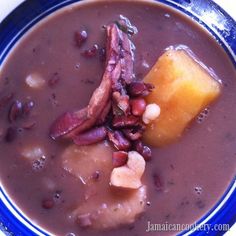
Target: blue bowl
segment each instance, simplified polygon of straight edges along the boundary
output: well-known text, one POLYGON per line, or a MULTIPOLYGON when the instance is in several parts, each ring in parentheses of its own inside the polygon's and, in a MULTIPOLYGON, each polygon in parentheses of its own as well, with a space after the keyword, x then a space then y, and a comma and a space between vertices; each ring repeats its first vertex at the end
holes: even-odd
MULTIPOLYGON (((226 52, 232 62, 236 67, 236 23, 226 12, 213 2, 210 0, 177 0, 173 1, 169 0, 159 0, 158 2, 165 4, 189 16, 195 21, 206 29, 210 33, 226 52)), ((78 0, 27 0, 14 10, 0 25, 0 65, 1 65, 13 47, 27 31, 42 19, 59 9, 73 3, 78 2, 78 0)), ((181 232, 180 235, 222 235, 227 228, 221 230, 220 234, 214 231, 214 225, 219 224, 227 224, 231 226, 235 223, 236 219, 236 177, 235 177, 226 191, 217 204, 205 215, 197 222, 197 227, 193 230, 181 232), (205 224, 209 224, 212 228, 198 230, 198 228, 205 224)), ((32 223, 11 201, 4 191, 1 185, 0 187, 0 231, 3 231, 7 235, 27 236, 42 235, 50 235, 50 234, 32 223)))

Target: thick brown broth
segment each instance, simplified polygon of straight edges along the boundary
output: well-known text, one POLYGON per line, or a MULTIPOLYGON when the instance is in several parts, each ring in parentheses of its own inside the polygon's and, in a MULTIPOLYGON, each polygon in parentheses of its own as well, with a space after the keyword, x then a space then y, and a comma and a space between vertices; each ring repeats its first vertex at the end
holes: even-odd
MULTIPOLYGON (((30 219, 49 231, 57 235, 65 235, 70 232, 76 235, 144 235, 149 221, 153 223, 193 223, 206 213, 219 200, 235 174, 236 160, 236 128, 235 124, 236 112, 236 74, 233 66, 223 51, 209 35, 189 19, 161 5, 142 2, 104 1, 91 3, 69 7, 35 27, 19 44, 13 51, 1 69, 0 88, 0 97, 10 93, 14 93, 14 99, 21 101, 33 100, 35 104, 30 116, 26 121, 35 122, 35 126, 29 130, 19 130, 15 140, 10 143, 6 143, 4 138, 7 128, 12 126, 20 128, 25 120, 19 119, 13 124, 9 123, 7 116, 11 102, 0 110, 0 172, 1 182, 9 195, 30 219), (213 69, 222 81, 222 94, 219 100, 212 106, 206 119, 200 123, 194 121, 178 142, 161 149, 152 149, 153 153, 152 161, 147 164, 143 180, 148 185, 148 202, 145 213, 131 226, 125 226, 111 231, 99 232, 88 230, 81 230, 77 224, 68 217, 70 212, 82 198, 84 187, 80 180, 73 177, 62 169, 60 155, 68 143, 57 143, 49 138, 49 128, 55 118, 65 111, 83 107, 87 104, 92 93, 99 83, 103 72, 104 66, 98 57, 88 59, 80 55, 81 50, 76 47, 74 40, 74 32, 86 29, 89 36, 82 49, 87 49, 95 43, 101 46, 105 46, 105 34, 102 26, 118 18, 120 14, 129 18, 138 29, 138 33, 132 39, 136 47, 135 54, 135 74, 142 79, 165 49, 171 45, 183 44, 188 46, 204 64, 213 69), (40 171, 35 171, 30 163, 21 156, 22 149, 31 145, 44 147, 46 159, 44 166, 40 171), (27 75, 34 72, 40 73, 47 82, 57 72, 60 79, 53 89, 47 85, 41 91, 28 88, 25 84, 25 79, 27 75), (54 196, 56 203, 52 209, 43 209, 42 200, 54 196), (159 175, 161 187, 155 186, 153 176, 159 175), (195 188, 201 188, 200 192, 195 188)), ((160 231, 152 234, 160 235, 160 231)))

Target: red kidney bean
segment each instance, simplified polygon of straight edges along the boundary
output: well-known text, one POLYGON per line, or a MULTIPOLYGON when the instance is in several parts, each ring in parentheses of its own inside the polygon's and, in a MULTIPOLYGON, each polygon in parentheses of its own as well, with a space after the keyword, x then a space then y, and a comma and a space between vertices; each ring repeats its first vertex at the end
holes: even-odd
POLYGON ((99 48, 97 44, 94 44, 91 49, 84 50, 81 54, 82 55, 85 57, 89 58, 94 57, 96 56, 99 48))
POLYGON ((23 106, 21 102, 17 100, 15 101, 14 101, 10 108, 8 115, 8 118, 10 122, 14 122, 15 121, 20 117, 21 117, 23 109, 23 106))
POLYGON ((144 145, 143 147, 142 156, 144 157, 145 161, 150 161, 151 159, 152 154, 151 149, 147 146, 144 145))
POLYGON ((78 47, 80 47, 84 44, 88 37, 88 35, 86 31, 85 30, 81 30, 83 31, 77 32, 75 34, 75 41, 78 47))
POLYGON ((42 207, 45 209, 49 209, 53 208, 54 204, 54 201, 51 199, 44 199, 42 202, 42 207))
POLYGON ((17 128, 15 127, 9 127, 6 132, 5 139, 5 141, 9 143, 14 141, 16 139, 17 135, 17 128))
POLYGON ((134 81, 136 82, 132 82, 128 87, 128 91, 130 95, 134 97, 141 96, 146 96, 151 92, 154 87, 152 84, 148 84, 141 81, 134 81))
POLYGON ((138 98, 134 99, 131 99, 130 102, 132 114, 136 116, 140 116, 144 113, 146 106, 146 101, 142 98, 138 98))
POLYGON ((135 150, 140 153, 141 151, 142 153, 143 145, 143 144, 141 140, 138 140, 134 142, 133 145, 135 150))
POLYGON ((117 152, 113 152, 112 161, 113 166, 115 167, 119 167, 125 165, 128 159, 128 153, 123 151, 119 151, 117 152))
POLYGON ((116 116, 113 118, 113 122, 112 123, 113 127, 118 128, 131 127, 137 125, 139 121, 139 117, 133 116, 134 115, 130 115, 128 116, 116 116))
POLYGON ((141 154, 139 155, 142 155, 146 162, 147 161, 151 160, 152 153, 150 148, 149 147, 144 145, 141 140, 138 140, 133 143, 134 147, 135 150, 141 154))
POLYGON ((111 142, 117 150, 121 151, 125 151, 129 150, 129 149, 131 145, 130 141, 125 138, 121 131, 108 131, 108 137, 111 142))
POLYGON ((91 129, 83 133, 79 134, 73 138, 73 140, 75 144, 80 146, 83 145, 88 145, 96 143, 105 139, 107 135, 107 131, 105 127, 103 126, 101 127, 99 127, 91 129))
POLYGON ((163 189, 163 185, 161 181, 160 176, 155 173, 154 175, 153 173, 153 181, 155 188, 157 191, 161 191, 163 189))
POLYGON ((91 175, 92 179, 97 181, 99 179, 100 175, 100 171, 96 170, 92 175, 92 177, 91 175))
POLYGON ((144 83, 143 82, 135 81, 136 82, 132 82, 128 87, 128 91, 131 96, 141 96, 142 94, 146 89, 146 87, 144 83))
POLYGON ((25 102, 23 106, 22 111, 23 115, 25 116, 29 115, 29 114, 33 108, 34 106, 34 102, 30 100, 30 101, 25 102))

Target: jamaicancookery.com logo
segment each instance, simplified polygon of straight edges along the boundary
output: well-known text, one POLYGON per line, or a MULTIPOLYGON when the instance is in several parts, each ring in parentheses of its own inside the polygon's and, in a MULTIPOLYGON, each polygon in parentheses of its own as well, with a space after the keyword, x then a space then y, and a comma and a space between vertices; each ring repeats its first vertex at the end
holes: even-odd
POLYGON ((230 230, 230 225, 228 224, 205 224, 197 225, 196 223, 192 224, 171 224, 167 222, 165 223, 159 224, 148 221, 147 224, 146 232, 158 232, 164 231, 162 232, 173 231, 180 231, 178 232, 185 231, 204 231, 207 233, 209 233, 211 231, 219 232, 220 230, 221 232, 223 231, 225 232, 230 230))

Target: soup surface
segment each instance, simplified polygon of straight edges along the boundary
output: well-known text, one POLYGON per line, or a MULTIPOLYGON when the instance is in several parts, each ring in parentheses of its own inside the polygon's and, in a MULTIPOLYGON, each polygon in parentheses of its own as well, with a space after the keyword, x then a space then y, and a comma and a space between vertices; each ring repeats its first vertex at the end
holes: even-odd
MULTIPOLYGON (((143 2, 109 1, 98 1, 69 6, 45 20, 28 33, 13 50, 1 68, 0 84, 0 176, 2 185, 12 199, 31 220, 56 235, 103 235, 146 235, 149 223, 191 224, 200 219, 221 197, 235 174, 236 161, 236 75, 234 67, 217 43, 204 31, 189 19, 174 11, 159 4, 143 2), (80 53, 96 44, 102 49, 106 43, 104 25, 119 19, 120 15, 126 16, 139 31, 132 38, 135 48, 134 71, 137 77, 142 78, 147 74, 158 58, 168 46, 183 45, 189 47, 204 64, 213 69, 222 82, 222 92, 220 98, 201 116, 196 119, 177 142, 162 148, 152 148, 152 160, 148 162, 142 180, 147 187, 147 195, 145 210, 134 223, 104 231, 81 228, 71 214, 79 204, 83 203, 85 187, 81 180, 75 177, 62 168, 62 153, 70 144, 62 142, 56 142, 49 137, 49 130, 54 120, 65 111, 70 111, 86 106, 93 92, 100 82, 104 71, 104 62, 98 54, 92 57, 86 57, 80 53), (9 122, 9 109, 15 100, 25 104, 25 116, 15 120, 13 113, 9 122), (43 88, 35 89, 27 86, 26 80, 29 75, 38 76, 43 88), (75 41, 74 34, 84 29, 88 35, 86 42, 79 48, 75 41), (25 150, 35 147, 41 158, 33 162, 24 157, 25 150)), ((175 232, 154 232, 153 235, 172 234, 175 232)), ((100 194, 101 203, 104 194, 100 194)))

